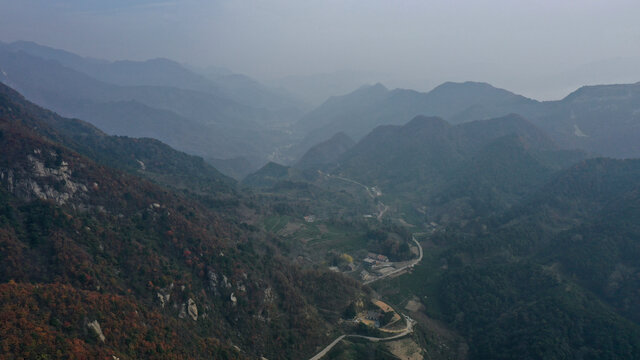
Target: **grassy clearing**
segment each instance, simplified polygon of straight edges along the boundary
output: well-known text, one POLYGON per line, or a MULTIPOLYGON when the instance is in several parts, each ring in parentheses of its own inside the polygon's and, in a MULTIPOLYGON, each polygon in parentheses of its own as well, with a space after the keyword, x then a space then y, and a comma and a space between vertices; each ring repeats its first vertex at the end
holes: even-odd
POLYGON ((271 232, 276 233, 284 228, 290 220, 290 216, 281 216, 277 215, 279 216, 273 216, 269 217, 264 220, 264 226, 265 230, 271 232))

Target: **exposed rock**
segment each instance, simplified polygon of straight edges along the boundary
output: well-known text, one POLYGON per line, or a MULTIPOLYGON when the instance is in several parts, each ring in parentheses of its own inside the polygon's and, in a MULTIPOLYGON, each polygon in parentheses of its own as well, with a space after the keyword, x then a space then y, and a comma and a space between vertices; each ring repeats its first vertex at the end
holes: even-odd
POLYGON ((186 304, 183 303, 180 309, 179 315, 177 316, 181 319, 184 319, 186 316, 186 304))
POLYGON ((237 304, 237 299, 235 295, 233 294, 235 293, 231 293, 230 298, 231 301, 234 306, 237 304))
POLYGON ((158 292, 157 295, 160 300, 162 308, 164 308, 166 303, 168 303, 170 299, 170 294, 163 294, 158 292))
POLYGON ((219 290, 218 289, 218 277, 216 273, 212 270, 209 270, 207 274, 209 285, 212 290, 212 291, 215 296, 219 296, 220 294, 219 290))
POLYGON ((94 321, 87 324, 87 325, 90 329, 94 331, 94 332, 102 342, 105 342, 105 338, 106 339, 101 329, 100 325, 97 320, 94 320, 94 321))
POLYGON ((197 321, 198 317, 198 310, 195 301, 193 301, 190 297, 188 300, 188 305, 187 310, 190 317, 195 321, 197 321))
MULTIPOLYGON (((11 193, 23 199, 32 200, 37 198, 45 200, 51 200, 60 205, 67 203, 71 199, 78 194, 84 193, 88 190, 86 185, 72 181, 71 171, 67 162, 61 161, 58 166, 50 167, 46 166, 40 151, 36 149, 34 152, 35 156, 31 154, 27 155, 28 164, 24 168, 15 170, 13 169, 0 169, 0 179, 11 193)), ((56 158, 58 154, 54 154, 56 158)))
POLYGON ((273 303, 275 299, 275 295, 271 287, 267 287, 264 292, 264 297, 263 302, 269 304, 273 303))
POLYGON ((217 286, 218 282, 218 278, 216 274, 213 270, 209 270, 207 274, 209 282, 209 285, 213 288, 215 288, 217 286))
POLYGON ((4 182, 6 177, 7 187, 8 191, 12 193, 13 193, 14 189, 14 181, 13 170, 9 169, 8 170, 4 170, 0 171, 0 181, 4 182))

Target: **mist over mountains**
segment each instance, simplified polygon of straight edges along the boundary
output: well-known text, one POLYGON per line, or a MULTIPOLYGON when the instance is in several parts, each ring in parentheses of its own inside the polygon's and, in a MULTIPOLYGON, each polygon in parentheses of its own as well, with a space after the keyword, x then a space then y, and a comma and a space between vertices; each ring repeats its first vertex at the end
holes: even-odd
POLYGON ((178 148, 204 157, 217 158, 245 157, 250 161, 260 163, 282 142, 282 132, 277 126, 284 125, 302 111, 295 106, 296 102, 274 93, 270 93, 257 83, 233 75, 225 76, 221 85, 202 76, 195 74, 176 63, 160 59, 140 63, 132 62, 121 62, 111 63, 82 58, 69 53, 43 47, 30 43, 16 43, 2 47, 2 65, 4 82, 13 86, 41 105, 49 107, 64 115, 82 118, 91 118, 93 122, 113 134, 150 137, 158 138, 178 148), (268 101, 270 108, 252 107, 268 101), (244 93, 242 103, 237 102, 239 92, 244 93), (99 79, 110 79, 106 83, 99 79))
POLYGON ((161 58, 142 61, 93 59, 23 40, 0 46, 0 358, 369 359, 508 359, 519 358, 632 359, 640 357, 640 227, 640 83, 581 86, 556 101, 538 101, 483 82, 445 82, 428 91, 388 88, 380 82, 361 81, 376 74, 364 72, 289 77, 266 85, 250 77, 217 67, 200 68, 161 58))
POLYGON ((381 84, 363 86, 346 95, 332 97, 310 112, 307 105, 280 90, 273 90, 243 75, 221 73, 201 75, 175 62, 166 59, 112 62, 88 58, 29 42, 15 42, 1 46, 3 81, 19 90, 34 101, 68 116, 86 119, 111 134, 158 138, 177 148, 213 161, 236 159, 241 169, 235 176, 241 176, 270 160, 293 163, 313 146, 340 132, 358 140, 379 125, 404 124, 417 115, 438 116, 454 124, 482 119, 494 118, 513 113, 523 116, 542 128, 564 149, 579 148, 595 154, 618 157, 636 156, 639 150, 636 145, 637 109, 633 107, 637 85, 584 87, 561 100, 539 102, 484 83, 445 83, 426 93, 403 89, 389 90, 381 84), (609 118, 606 127, 594 124, 593 116, 609 118))
POLYGON ((388 124, 403 124, 416 115, 439 116, 454 124, 498 117, 513 113, 523 116, 546 131, 564 148, 578 148, 601 155, 617 157, 632 157, 638 155, 633 144, 637 142, 638 110, 632 104, 637 104, 636 92, 639 84, 582 87, 561 100, 541 102, 495 88, 487 83, 446 83, 427 93, 399 89, 389 90, 380 84, 361 88, 348 95, 333 98, 303 117, 295 126, 308 133, 303 143, 307 144, 330 137, 335 131, 342 131, 358 140, 379 125, 388 124), (593 116, 607 121, 595 121, 600 125, 594 125, 593 116))

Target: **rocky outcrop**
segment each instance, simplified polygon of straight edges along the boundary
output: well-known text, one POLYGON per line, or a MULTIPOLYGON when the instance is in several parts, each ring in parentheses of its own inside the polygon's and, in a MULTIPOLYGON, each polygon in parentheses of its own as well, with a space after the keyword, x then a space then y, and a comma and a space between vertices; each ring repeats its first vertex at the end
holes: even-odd
POLYGON ((198 310, 195 301, 190 298, 189 297, 187 304, 187 312, 190 317, 195 321, 197 321, 198 317, 198 310))
POLYGON ((61 159, 57 153, 51 151, 46 154, 38 149, 34 149, 32 154, 26 155, 27 163, 25 167, 13 169, 4 169, 0 168, 0 181, 8 191, 20 198, 27 200, 41 199, 44 200, 51 200, 60 205, 67 203, 75 196, 79 194, 85 193, 89 190, 86 185, 72 181, 72 174, 68 163, 61 159))
POLYGON ((87 327, 92 330, 95 334, 100 340, 100 341, 105 342, 106 339, 101 329, 100 325, 97 320, 95 320, 87 324, 87 327))
POLYGON ((164 308, 167 303, 169 302, 170 298, 170 294, 163 294, 159 292, 158 291, 157 295, 161 303, 162 308, 164 308))
POLYGON ((275 294, 272 288, 271 287, 267 287, 264 292, 264 296, 263 301, 265 304, 270 304, 274 303, 275 299, 275 294))

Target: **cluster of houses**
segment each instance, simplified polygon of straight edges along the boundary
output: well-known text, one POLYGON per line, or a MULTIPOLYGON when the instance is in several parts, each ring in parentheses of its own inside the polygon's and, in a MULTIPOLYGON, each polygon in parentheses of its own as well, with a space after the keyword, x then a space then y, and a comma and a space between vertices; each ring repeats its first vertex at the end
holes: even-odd
POLYGON ((390 262, 387 256, 370 252, 367 257, 363 259, 363 264, 364 270, 361 271, 360 276, 363 281, 371 280, 379 276, 385 275, 390 272, 394 271, 393 263, 390 262))
POLYGON ((391 306, 379 300, 373 300, 372 303, 377 307, 367 309, 358 315, 358 321, 370 326, 378 328, 382 325, 385 315, 390 313, 394 316, 387 320, 388 323, 393 323, 398 321, 401 319, 400 317, 391 306))
POLYGON ((364 260, 363 258, 363 263, 366 268, 372 268, 377 265, 381 265, 389 262, 389 260, 387 256, 379 254, 372 253, 370 252, 364 260))
POLYGON ((364 319, 365 319, 371 322, 374 327, 379 328, 380 326, 380 322, 383 316, 382 312, 379 310, 367 310, 364 315, 364 319))

